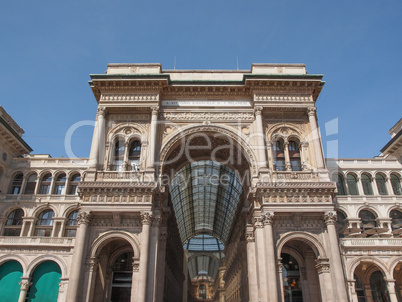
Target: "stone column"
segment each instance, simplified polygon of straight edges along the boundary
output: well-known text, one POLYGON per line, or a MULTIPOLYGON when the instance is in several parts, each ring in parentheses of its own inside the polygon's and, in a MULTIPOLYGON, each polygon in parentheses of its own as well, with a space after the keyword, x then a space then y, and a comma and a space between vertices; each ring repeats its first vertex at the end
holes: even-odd
POLYGON ((59 292, 57 301, 60 302, 65 301, 65 290, 68 285, 68 278, 67 280, 63 278, 61 278, 59 284, 59 292))
POLYGON ((266 255, 266 248, 264 234, 264 229, 263 220, 261 216, 253 217, 254 231, 256 251, 256 258, 258 262, 256 265, 256 269, 258 278, 258 289, 259 287, 258 294, 259 292, 258 302, 268 302, 267 276, 266 255))
POLYGON ((271 141, 267 141, 268 158, 268 167, 270 167, 273 171, 274 167, 274 160, 273 147, 273 143, 271 141))
POLYGON ((334 273, 333 275, 335 279, 335 283, 333 287, 337 290, 333 291, 338 295, 338 301, 347 301, 348 299, 343 270, 339 248, 338 242, 338 238, 336 229, 335 225, 337 221, 337 215, 335 211, 327 211, 324 216, 324 220, 327 226, 331 255, 333 267, 332 268, 334 273))
POLYGON ((300 144, 301 157, 302 165, 302 169, 303 171, 308 170, 307 160, 308 146, 308 142, 306 141, 302 141, 300 144))
POLYGON ((31 218, 29 219, 25 219, 27 220, 25 221, 30 223, 28 232, 27 236, 30 237, 32 237, 34 235, 34 231, 37 220, 37 218, 31 218))
POLYGON ((262 112, 262 107, 259 106, 255 108, 255 112, 257 131, 257 142, 258 146, 256 147, 258 148, 259 166, 262 168, 267 168, 267 161, 266 156, 265 141, 264 137, 265 137, 263 129, 262 112))
MULTIPOLYGON (((4 236, 4 227, 8 219, 7 217, 3 217, 1 218, 0 219, 0 236, 4 236)), ((22 236, 22 227, 21 230, 20 236, 22 236)))
POLYGON ((148 252, 149 256, 148 261, 147 284, 147 292, 146 296, 147 296, 149 300, 155 301, 156 292, 157 288, 156 278, 157 264, 158 266, 157 259, 159 248, 159 229, 161 222, 161 217, 154 217, 151 222, 150 235, 149 245, 148 252))
POLYGON ((91 257, 88 262, 89 272, 88 283, 86 295, 86 300, 84 300, 88 302, 92 301, 95 284, 95 279, 98 267, 98 265, 99 259, 96 257, 91 257))
POLYGON ((391 196, 395 195, 393 190, 391 182, 391 178, 388 176, 386 176, 385 181, 386 186, 388 193, 388 195, 392 195, 391 196))
POLYGON ((371 289, 370 284, 365 284, 364 287, 364 289, 366 301, 373 301, 372 293, 371 289))
POLYGON ((77 219, 78 225, 73 256, 72 267, 70 271, 69 285, 68 288, 67 302, 75 302, 80 301, 79 295, 79 290, 82 272, 84 253, 86 244, 87 232, 88 227, 91 222, 91 214, 87 212, 79 212, 77 219))
POLYGON ((157 129, 158 117, 159 107, 152 107, 152 113, 150 129, 150 153, 149 160, 147 164, 147 168, 154 168, 155 157, 156 141, 157 129))
POLYGON ((311 129, 311 135, 314 147, 315 155, 318 169, 323 169, 325 168, 324 159, 321 142, 316 115, 316 108, 311 106, 308 110, 309 121, 311 129))
MULTIPOLYGON (((284 301, 283 278, 283 267, 282 258, 278 258, 277 263, 278 275, 279 281, 278 285, 279 297, 279 301, 284 301)), ((304 295, 304 290, 303 293, 304 295)))
POLYGON ((32 284, 30 281, 30 278, 22 278, 21 282, 20 280, 19 282, 21 289, 19 297, 18 302, 25 302, 26 298, 26 295, 29 288, 32 284))
POLYGON ((249 297, 249 302, 258 302, 258 290, 257 269, 255 249, 255 242, 254 231, 251 229, 246 232, 247 250, 247 265, 248 275, 249 297))
POLYGON ((390 302, 398 302, 398 301, 395 290, 395 280, 385 279, 385 281, 387 285, 388 292, 389 294, 390 302))
POLYGON ((307 274, 307 270, 306 267, 301 267, 300 270, 301 279, 302 287, 303 300, 308 301, 311 299, 310 294, 310 290, 308 282, 307 274))
POLYGON ((132 278, 131 297, 131 301, 137 301, 136 297, 138 296, 138 289, 137 285, 138 285, 139 274, 139 270, 140 264, 138 259, 136 257, 135 259, 133 258, 132 278))
POLYGON ((358 302, 358 300, 355 286, 356 282, 355 280, 348 280, 348 284, 350 299, 351 302, 358 302))
POLYGON ((89 162, 90 168, 94 168, 96 169, 99 163, 99 158, 104 158, 104 154, 101 155, 101 150, 104 150, 105 144, 105 110, 106 112, 105 107, 98 107, 97 114, 97 122, 96 122, 94 131, 93 140, 92 146, 90 154, 90 158, 89 162))
POLYGON ((166 226, 162 226, 160 232, 158 247, 157 258, 156 284, 156 297, 155 301, 163 301, 164 288, 165 270, 166 261, 165 259, 166 251, 167 231, 166 226))
POLYGON ((291 171, 292 169, 290 161, 289 150, 289 142, 287 141, 285 142, 284 143, 284 149, 285 163, 285 167, 286 171, 291 171))
POLYGON ((275 254, 276 246, 274 242, 272 225, 273 221, 274 214, 270 212, 267 212, 262 215, 263 219, 264 228, 265 244, 265 250, 267 265, 267 275, 268 301, 273 302, 278 302, 278 293, 277 270, 277 262, 275 254))
MULTIPOLYGON (((331 287, 332 281, 331 283, 330 268, 329 262, 327 258, 318 258, 317 260, 316 258, 316 263, 315 267, 316 267, 319 279, 320 289, 322 301, 331 302, 329 301, 334 301, 333 292, 331 287)), ((345 300, 343 301, 347 301, 349 300, 345 300)))
POLYGON ((140 251, 141 252, 140 257, 139 277, 138 284, 138 297, 136 301, 141 302, 147 302, 146 298, 147 282, 148 261, 149 257, 149 247, 150 227, 151 221, 152 223, 153 216, 151 212, 143 212, 141 214, 142 230, 141 234, 140 251))

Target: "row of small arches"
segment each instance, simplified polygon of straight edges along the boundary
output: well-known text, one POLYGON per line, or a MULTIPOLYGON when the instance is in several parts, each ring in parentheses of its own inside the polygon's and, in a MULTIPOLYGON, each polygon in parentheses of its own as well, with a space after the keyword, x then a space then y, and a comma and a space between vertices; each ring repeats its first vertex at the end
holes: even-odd
POLYGON ((81 180, 81 174, 78 172, 73 172, 68 174, 64 172, 60 172, 54 175, 50 172, 41 172, 39 178, 37 173, 35 172, 25 175, 25 185, 24 182, 24 174, 21 172, 17 172, 13 178, 10 188, 9 193, 14 195, 21 194, 36 194, 73 195, 77 195, 78 191, 78 185, 81 180))
MULTIPOLYGON (((347 173, 346 178, 341 174, 338 173, 333 175, 332 180, 336 183, 338 191, 338 195, 374 195, 373 185, 371 184, 375 181, 377 190, 379 195, 389 195, 390 193, 387 187, 387 177, 382 173, 377 173, 374 177, 370 174, 366 173, 361 174, 360 179, 353 173, 347 173), (360 180, 364 192, 359 192, 359 188, 358 183, 360 180)), ((394 173, 392 173, 389 178, 391 185, 393 195, 402 195, 401 185, 401 181, 399 176, 394 173)))
MULTIPOLYGON (((25 230, 25 234, 21 234, 23 223, 24 216, 24 212, 20 207, 11 211, 7 216, 3 231, 3 236, 35 236, 48 237, 52 236, 53 227, 54 223, 55 213, 52 209, 47 208, 42 210, 37 214, 36 219, 35 227, 32 234, 27 234, 28 230, 25 230)), ((61 236, 68 237, 75 237, 76 233, 77 226, 78 210, 71 210, 67 215, 67 219, 65 223, 64 232, 61 236)))

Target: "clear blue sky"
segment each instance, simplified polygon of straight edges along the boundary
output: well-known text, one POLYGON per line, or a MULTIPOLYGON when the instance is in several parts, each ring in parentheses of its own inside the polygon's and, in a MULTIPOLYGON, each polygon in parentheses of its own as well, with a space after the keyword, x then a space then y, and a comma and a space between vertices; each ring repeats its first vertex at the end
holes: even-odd
MULTIPOLYGON (((317 103, 320 126, 338 117, 339 131, 327 137, 321 128, 323 140, 339 140, 339 157, 374 157, 389 139, 388 131, 402 116, 402 0, 350 0, 330 1, 326 0, 224 1, 215 0, 157 1, 100 0, 44 1, 1 1, 0 7, 1 63, 0 84, 0 103, 25 130, 24 138, 37 153, 50 153, 53 157, 66 156, 63 143, 65 134, 70 125, 82 120, 94 120, 97 104, 87 83, 91 73, 104 73, 107 63, 132 62, 148 62, 161 63, 164 69, 172 69, 176 56, 176 69, 235 69, 238 56, 240 69, 249 69, 252 63, 305 63, 310 74, 324 74, 325 86, 317 103)), ((77 131, 73 139, 73 150, 77 156, 88 157, 93 129, 88 126, 77 131)))

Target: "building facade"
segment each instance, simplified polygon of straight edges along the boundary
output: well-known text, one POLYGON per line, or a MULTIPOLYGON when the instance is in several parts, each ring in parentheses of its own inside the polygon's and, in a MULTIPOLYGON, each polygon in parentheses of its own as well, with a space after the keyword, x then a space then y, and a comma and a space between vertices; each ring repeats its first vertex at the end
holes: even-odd
POLYGON ((0 214, 0 295, 3 301, 91 301, 95 302, 140 301, 284 301, 402 301, 402 220, 401 199, 402 155, 401 120, 390 130, 392 138, 377 157, 370 159, 325 159, 317 122, 316 101, 324 85, 321 75, 309 75, 303 64, 253 64, 250 70, 162 70, 161 64, 109 64, 105 74, 91 75, 90 86, 98 103, 94 134, 89 158, 52 158, 47 155, 31 155, 31 149, 22 138, 23 131, 0 106, 0 214))

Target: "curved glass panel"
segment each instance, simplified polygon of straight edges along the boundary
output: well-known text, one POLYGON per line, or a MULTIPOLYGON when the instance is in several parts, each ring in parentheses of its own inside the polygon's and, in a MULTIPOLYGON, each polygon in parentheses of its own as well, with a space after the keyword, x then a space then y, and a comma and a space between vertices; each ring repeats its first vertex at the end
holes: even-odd
POLYGON ((206 160, 194 162, 187 165, 180 169, 175 175, 169 188, 181 239, 183 243, 193 236, 200 234, 209 234, 220 240, 224 243, 227 241, 232 224, 242 191, 242 186, 239 178, 231 169, 215 161, 206 160))

